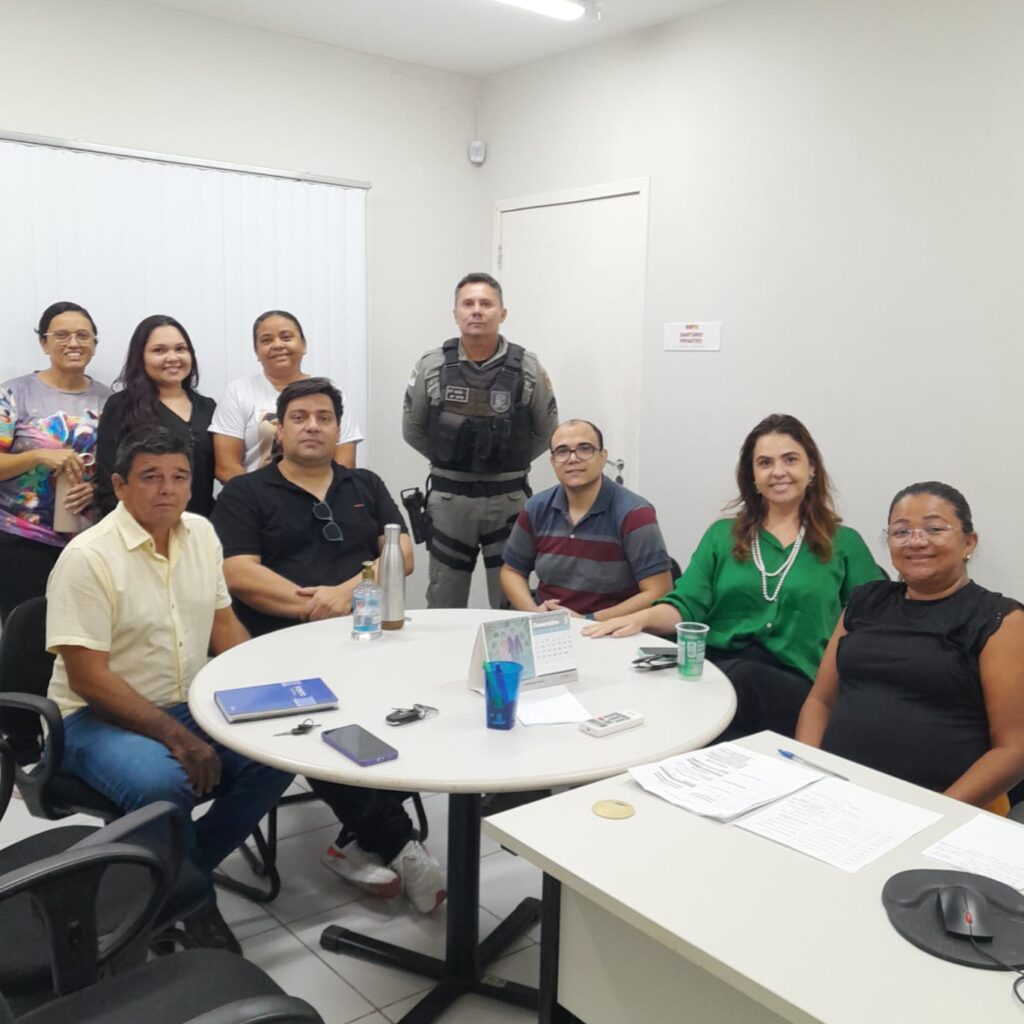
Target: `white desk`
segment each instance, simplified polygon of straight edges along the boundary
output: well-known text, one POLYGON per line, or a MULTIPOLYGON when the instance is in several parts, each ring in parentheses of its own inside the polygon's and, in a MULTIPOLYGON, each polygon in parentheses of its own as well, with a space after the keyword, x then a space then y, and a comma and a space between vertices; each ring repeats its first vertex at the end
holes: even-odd
POLYGON ((564 1008, 590 1024, 678 1024, 681 1020, 712 1024, 785 1021, 821 1024, 998 1024, 1024 1021, 1024 1011, 1011 996, 1012 974, 962 967, 933 958, 907 943, 890 925, 880 898, 885 881, 900 870, 945 867, 920 852, 979 812, 974 808, 765 732, 738 742, 770 754, 780 745, 805 753, 809 759, 838 769, 855 783, 943 814, 941 820, 853 875, 745 831, 693 815, 644 791, 623 775, 486 819, 485 832, 545 871, 545 918, 542 942, 541 1022, 565 1020, 564 1008), (598 818, 590 809, 598 799, 624 799, 636 807, 635 817, 617 822, 598 818))
MULTIPOLYGON (((388 789, 442 791, 450 794, 446 961, 412 953, 341 928, 329 928, 321 941, 326 947, 427 974, 441 983, 403 1019, 409 1024, 432 1021, 458 995, 470 991, 535 1008, 537 991, 514 983, 497 984, 480 969, 539 915, 538 900, 525 901, 481 946, 477 941, 481 793, 523 790, 587 782, 709 742, 731 720, 736 698, 726 678, 711 665, 701 681, 684 681, 672 670, 641 674, 629 667, 637 646, 655 638, 576 639, 580 679, 571 686, 593 715, 630 707, 646 714, 645 726, 601 740, 582 734, 576 725, 517 727, 507 732, 486 729, 484 699, 465 683, 478 623, 510 614, 480 610, 415 610, 405 628, 373 642, 352 642, 348 617, 299 626, 249 641, 211 661, 196 677, 188 699, 194 718, 207 733, 232 749, 283 770, 339 782, 388 789), (323 728, 303 737, 278 736, 290 719, 275 719, 228 725, 213 700, 216 690, 320 675, 340 698, 339 710, 314 715, 323 728), (359 723, 399 749, 399 759, 366 769, 354 764, 319 740, 321 731, 350 722, 359 723), (418 702, 439 707, 438 717, 393 730, 383 717, 394 707, 418 702)), ((577 632, 586 623, 574 619, 577 632)))

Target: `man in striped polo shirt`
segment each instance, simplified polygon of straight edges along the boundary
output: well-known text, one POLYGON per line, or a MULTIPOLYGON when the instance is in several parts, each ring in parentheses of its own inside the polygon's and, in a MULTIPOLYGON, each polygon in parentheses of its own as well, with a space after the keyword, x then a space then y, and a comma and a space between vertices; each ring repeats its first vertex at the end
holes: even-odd
POLYGON ((672 585, 671 563, 652 507, 647 501, 603 475, 607 457, 600 429, 586 420, 568 420, 558 426, 551 436, 551 460, 560 484, 530 498, 520 514, 504 549, 501 584, 513 608, 525 611, 551 610, 560 606, 589 619, 601 620, 641 610, 668 592, 672 585), (536 599, 529 586, 529 576, 535 570, 538 580, 536 599))

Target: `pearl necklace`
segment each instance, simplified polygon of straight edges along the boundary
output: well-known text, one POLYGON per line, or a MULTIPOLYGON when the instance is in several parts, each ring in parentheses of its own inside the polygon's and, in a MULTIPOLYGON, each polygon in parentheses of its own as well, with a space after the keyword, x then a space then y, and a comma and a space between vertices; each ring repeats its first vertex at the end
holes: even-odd
POLYGON ((786 560, 780 568, 771 572, 766 571, 761 553, 759 536, 755 535, 752 545, 752 555, 754 563, 761 575, 761 587, 764 600, 769 603, 775 602, 786 578, 799 553, 805 534, 805 527, 801 526, 790 553, 786 560), (780 577, 773 593, 769 596, 768 587, 768 578, 780 577))

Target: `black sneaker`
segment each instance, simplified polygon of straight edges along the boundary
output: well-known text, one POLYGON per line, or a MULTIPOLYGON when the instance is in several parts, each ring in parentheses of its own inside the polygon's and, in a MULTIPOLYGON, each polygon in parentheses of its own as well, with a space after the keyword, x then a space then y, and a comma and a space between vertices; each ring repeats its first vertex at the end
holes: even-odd
POLYGON ((223 918, 216 904, 208 909, 200 912, 183 922, 184 930, 198 948, 218 949, 242 955, 242 949, 237 939, 223 918))

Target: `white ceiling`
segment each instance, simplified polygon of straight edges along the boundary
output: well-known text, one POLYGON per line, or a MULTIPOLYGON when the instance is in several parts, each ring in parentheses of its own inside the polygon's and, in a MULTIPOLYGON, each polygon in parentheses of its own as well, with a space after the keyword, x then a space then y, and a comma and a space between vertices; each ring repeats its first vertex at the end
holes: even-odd
POLYGON ((408 62, 471 75, 485 75, 679 18, 688 12, 720 4, 727 0, 600 0, 602 20, 565 23, 489 0, 134 0, 142 2, 408 62))

